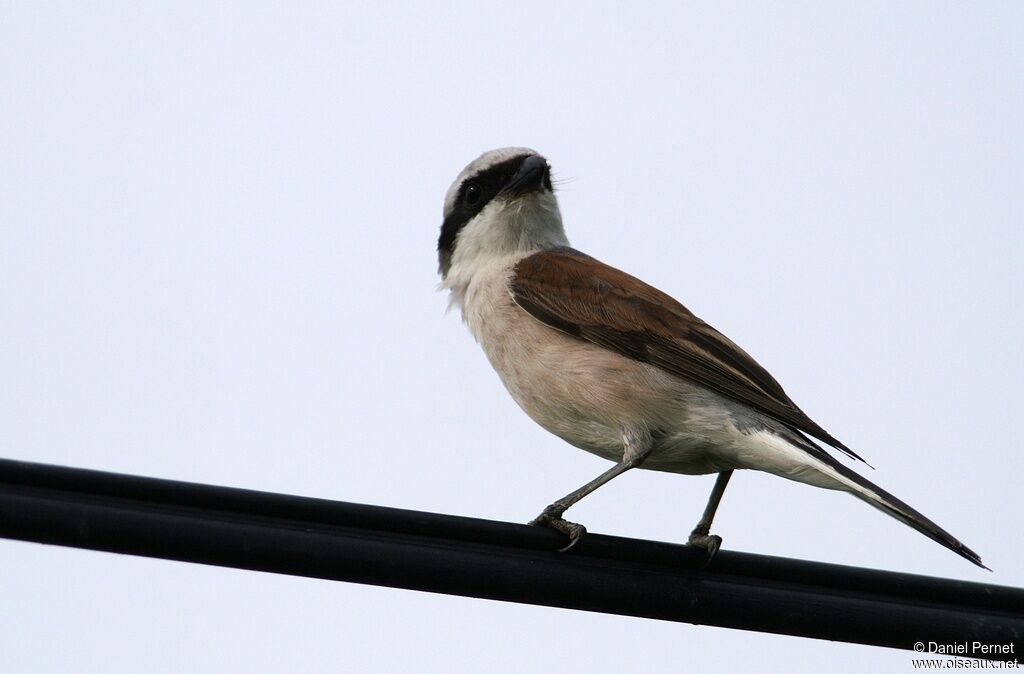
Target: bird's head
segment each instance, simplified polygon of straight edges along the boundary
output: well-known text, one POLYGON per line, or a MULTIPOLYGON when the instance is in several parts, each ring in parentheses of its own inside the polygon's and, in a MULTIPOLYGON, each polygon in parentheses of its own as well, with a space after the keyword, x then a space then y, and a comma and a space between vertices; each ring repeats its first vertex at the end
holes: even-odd
POLYGON ((514 147, 493 150, 485 153, 466 166, 450 187, 446 196, 443 211, 444 218, 438 243, 439 271, 446 283, 454 270, 469 273, 481 262, 517 253, 567 245, 557 202, 553 192, 549 165, 544 157, 530 149, 514 147))

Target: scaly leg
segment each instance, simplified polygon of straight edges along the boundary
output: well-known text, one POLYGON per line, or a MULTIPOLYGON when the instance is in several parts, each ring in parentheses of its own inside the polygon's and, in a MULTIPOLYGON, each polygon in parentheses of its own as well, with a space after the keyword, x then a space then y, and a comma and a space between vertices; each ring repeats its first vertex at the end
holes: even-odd
POLYGON ((719 473, 708 502, 700 520, 689 536, 689 544, 697 547, 701 547, 707 550, 709 554, 708 561, 712 558, 721 546, 722 540, 720 536, 709 534, 712 522, 727 485, 734 470, 727 470, 719 473))
POLYGON ((583 486, 546 507, 539 516, 528 524, 539 526, 547 526, 567 535, 570 539, 568 545, 558 550, 563 553, 575 546, 586 530, 584 526, 565 520, 562 516, 567 509, 615 477, 641 464, 651 452, 653 445, 648 435, 641 441, 630 438, 628 434, 624 434, 624 450, 622 460, 614 466, 583 486))

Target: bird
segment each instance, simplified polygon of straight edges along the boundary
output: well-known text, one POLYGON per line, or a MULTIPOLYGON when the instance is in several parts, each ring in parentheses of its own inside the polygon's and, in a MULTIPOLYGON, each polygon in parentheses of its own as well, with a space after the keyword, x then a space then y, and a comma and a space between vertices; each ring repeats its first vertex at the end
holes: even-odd
POLYGON ((582 486, 548 505, 530 524, 553 528, 569 538, 562 551, 572 549, 587 530, 562 516, 572 505, 624 472, 636 468, 690 475, 718 474, 706 507, 687 543, 705 551, 709 563, 721 546, 723 538, 711 533, 712 521, 734 470, 758 470, 817 487, 847 492, 902 522, 984 569, 980 556, 921 513, 858 474, 823 448, 823 443, 853 461, 864 460, 802 411, 771 374, 735 343, 665 293, 631 275, 572 248, 566 236, 547 159, 526 147, 507 147, 484 152, 460 172, 446 193, 437 248, 441 289, 449 292, 449 307, 456 307, 512 398, 534 422, 571 445, 611 461, 613 466, 582 486))

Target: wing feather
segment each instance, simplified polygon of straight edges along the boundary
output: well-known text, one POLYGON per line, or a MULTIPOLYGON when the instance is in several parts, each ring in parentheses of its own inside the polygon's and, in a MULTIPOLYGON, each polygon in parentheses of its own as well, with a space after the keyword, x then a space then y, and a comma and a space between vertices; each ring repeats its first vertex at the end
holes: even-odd
POLYGON ((746 352, 667 294, 625 273, 572 249, 562 248, 536 253, 519 261, 512 278, 510 288, 514 302, 541 322, 574 336, 640 361, 649 363, 676 376, 695 382, 734 400, 747 404, 793 429, 804 432, 859 460, 864 460, 809 418, 787 395, 777 381, 746 352))

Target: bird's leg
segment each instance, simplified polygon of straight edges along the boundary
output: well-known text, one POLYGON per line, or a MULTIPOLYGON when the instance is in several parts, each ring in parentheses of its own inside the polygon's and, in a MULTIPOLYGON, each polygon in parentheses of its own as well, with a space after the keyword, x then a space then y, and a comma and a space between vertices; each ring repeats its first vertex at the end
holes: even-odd
POLYGON ((719 473, 708 502, 700 520, 689 536, 689 544, 706 549, 709 553, 708 562, 712 558, 721 546, 722 540, 720 536, 709 534, 712 522, 727 485, 734 470, 727 470, 719 473))
POLYGON ((584 526, 565 520, 562 516, 567 509, 615 477, 641 464, 651 452, 653 443, 648 435, 641 440, 624 433, 624 450, 622 460, 614 466, 583 486, 546 507, 539 516, 530 522, 531 525, 550 527, 568 536, 569 543, 558 551, 565 552, 575 546, 586 530, 584 526))

